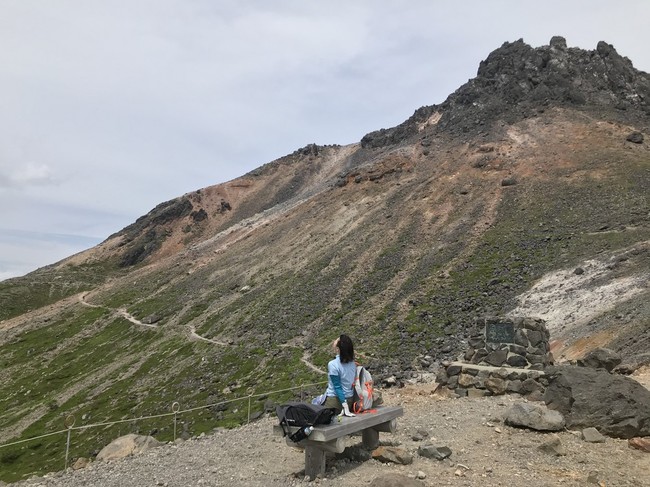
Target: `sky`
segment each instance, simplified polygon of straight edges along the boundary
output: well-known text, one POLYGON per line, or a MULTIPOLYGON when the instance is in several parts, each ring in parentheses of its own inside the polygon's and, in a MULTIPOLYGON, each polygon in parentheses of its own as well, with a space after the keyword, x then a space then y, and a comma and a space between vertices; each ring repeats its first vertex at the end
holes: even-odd
POLYGON ((421 106, 441 103, 456 89, 475 76, 480 61, 504 43, 522 39, 533 47, 548 45, 552 35, 565 36, 568 46, 593 50, 601 39, 611 44, 637 68, 650 73, 650 3, 646 0, 547 0, 543 2, 504 0, 425 1, 421 0, 292 1, 246 0, 0 0, 0 280, 25 274, 96 245, 161 203, 198 189, 228 181, 310 143, 343 145, 359 141, 367 132, 400 124, 421 106))

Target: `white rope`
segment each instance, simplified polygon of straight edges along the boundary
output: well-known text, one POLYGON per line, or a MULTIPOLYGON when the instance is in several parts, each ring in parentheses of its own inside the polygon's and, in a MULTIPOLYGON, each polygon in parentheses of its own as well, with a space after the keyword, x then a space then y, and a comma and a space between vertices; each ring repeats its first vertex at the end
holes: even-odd
POLYGON ((317 383, 305 384, 289 388, 235 398, 230 400, 187 409, 178 411, 134 418, 113 421, 73 427, 62 430, 8 443, 0 445, 0 449, 35 440, 68 432, 74 430, 83 430, 98 427, 112 426, 113 425, 171 416, 213 407, 238 401, 246 400, 250 398, 259 397, 290 391, 303 388, 326 384, 328 382, 319 382, 317 383))

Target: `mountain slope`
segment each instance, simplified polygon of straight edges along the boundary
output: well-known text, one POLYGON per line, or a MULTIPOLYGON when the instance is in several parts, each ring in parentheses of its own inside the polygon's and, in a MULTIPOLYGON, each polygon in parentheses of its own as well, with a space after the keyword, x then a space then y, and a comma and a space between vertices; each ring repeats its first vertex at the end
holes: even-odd
MULTIPOLYGON (((482 62, 477 75, 440 105, 421 108, 401 126, 367 134, 358 145, 321 147, 312 144, 232 181, 193 192, 161 205, 96 247, 23 277, 0 283, 1 406, 0 443, 60 428, 64 416, 74 412, 86 424, 168 411, 174 400, 189 408, 320 380, 329 355, 327 344, 342 331, 352 334, 363 360, 379 379, 393 374, 400 380, 462 353, 478 316, 521 313, 548 318, 557 357, 574 358, 597 345, 621 350, 630 367, 642 362, 650 341, 649 277, 650 267, 650 151, 647 143, 650 79, 604 42, 595 51, 567 48, 560 37, 547 46, 532 48, 521 41, 505 44, 482 62)), ((10 480, 26 474, 39 451, 51 451, 44 468, 56 468, 61 446, 44 440, 34 448, 0 451, 3 475, 10 480)), ((186 420, 191 433, 242 422, 246 413, 239 403, 207 409, 186 420)), ((116 429, 91 430, 72 454, 84 457, 119 433, 116 429)), ((169 428, 155 434, 168 439, 169 428)), ((146 423, 132 426, 148 433, 146 423)), ((258 400, 254 412, 266 407, 258 400)))

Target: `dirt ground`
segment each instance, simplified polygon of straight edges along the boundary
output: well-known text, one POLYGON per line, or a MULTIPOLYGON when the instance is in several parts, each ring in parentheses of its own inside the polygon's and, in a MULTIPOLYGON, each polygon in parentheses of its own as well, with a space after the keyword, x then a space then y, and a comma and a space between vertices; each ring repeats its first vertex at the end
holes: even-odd
MULTIPOLYGON (((277 487, 291 485, 324 485, 342 487, 369 485, 377 477, 391 472, 419 478, 423 486, 576 486, 595 485, 611 487, 621 486, 650 487, 650 454, 630 448, 626 440, 608 438, 604 443, 588 443, 582 440, 579 432, 542 433, 510 427, 503 423, 503 415, 511 405, 524 399, 515 395, 459 399, 435 392, 435 383, 421 383, 384 391, 385 404, 404 406, 405 415, 398 420, 398 431, 394 434, 381 433, 381 444, 397 446, 411 453, 414 461, 409 465, 385 464, 373 459, 357 462, 335 457, 328 459, 326 475, 310 483, 304 478, 304 455, 301 450, 288 446, 283 439, 273 435, 273 426, 278 422, 274 415, 233 430, 223 430, 181 443, 166 445, 120 461, 109 463, 95 463, 85 469, 51 474, 43 478, 35 478, 20 484, 57 487, 145 485, 164 486, 232 486, 277 487), (418 456, 417 447, 428 444, 448 446, 453 452, 443 462, 418 456), (559 438, 567 455, 555 456, 543 451, 538 447, 553 438, 559 438)), ((650 367, 645 367, 633 376, 646 386, 650 387, 650 367)), ((361 442, 360 436, 348 439, 350 446, 361 442)))

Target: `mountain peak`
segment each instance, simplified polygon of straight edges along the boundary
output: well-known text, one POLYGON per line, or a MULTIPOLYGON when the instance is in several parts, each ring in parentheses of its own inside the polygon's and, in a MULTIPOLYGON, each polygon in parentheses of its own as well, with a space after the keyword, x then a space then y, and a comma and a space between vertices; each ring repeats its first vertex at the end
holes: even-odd
POLYGON ((617 111, 627 111, 625 119, 635 118, 642 120, 650 115, 650 75, 635 69, 629 59, 620 55, 613 46, 603 41, 598 42, 596 50, 591 51, 578 48, 568 48, 565 38, 554 35, 548 45, 533 48, 521 39, 513 42, 506 42, 480 63, 476 77, 470 80, 453 93, 440 105, 426 106, 417 110, 411 118, 394 128, 372 132, 361 139, 364 147, 379 147, 399 142, 419 132, 424 121, 436 113, 440 116, 434 129, 454 134, 482 132, 486 126, 498 122, 512 123, 554 106, 566 106, 593 111, 615 118, 617 111))

